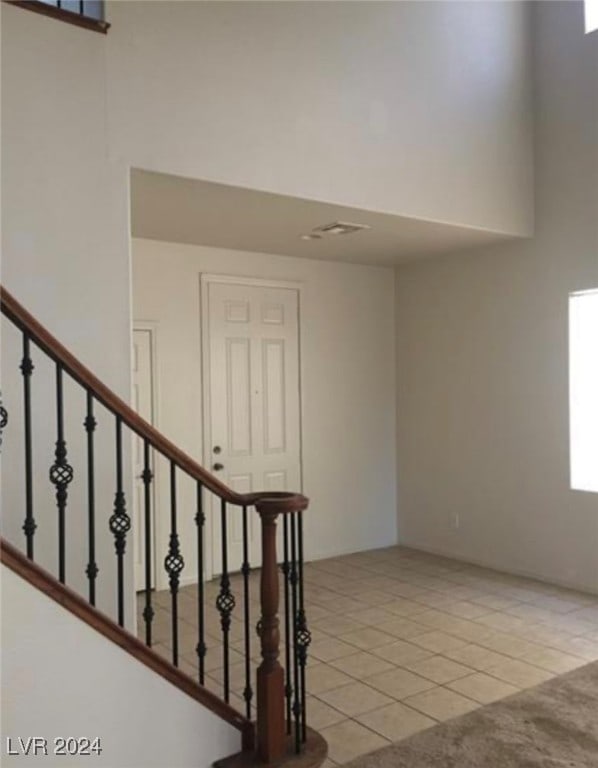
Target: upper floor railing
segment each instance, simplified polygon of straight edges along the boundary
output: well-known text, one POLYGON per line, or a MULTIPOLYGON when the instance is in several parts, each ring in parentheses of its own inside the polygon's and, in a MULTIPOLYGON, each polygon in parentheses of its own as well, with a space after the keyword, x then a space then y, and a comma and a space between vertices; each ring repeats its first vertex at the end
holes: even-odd
POLYGON ((15 6, 47 16, 51 17, 64 22, 105 34, 111 25, 104 19, 105 3, 101 0, 2 0, 15 6))

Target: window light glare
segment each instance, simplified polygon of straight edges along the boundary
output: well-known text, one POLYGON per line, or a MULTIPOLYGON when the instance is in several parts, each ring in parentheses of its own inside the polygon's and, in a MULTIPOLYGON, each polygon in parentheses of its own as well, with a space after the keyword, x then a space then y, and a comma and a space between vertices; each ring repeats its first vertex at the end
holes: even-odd
POLYGON ((579 490, 598 492, 598 289, 571 295, 569 301, 569 334, 570 446, 571 488, 579 490))
POLYGON ((598 30, 598 0, 585 0, 584 6, 585 10, 585 34, 598 30))

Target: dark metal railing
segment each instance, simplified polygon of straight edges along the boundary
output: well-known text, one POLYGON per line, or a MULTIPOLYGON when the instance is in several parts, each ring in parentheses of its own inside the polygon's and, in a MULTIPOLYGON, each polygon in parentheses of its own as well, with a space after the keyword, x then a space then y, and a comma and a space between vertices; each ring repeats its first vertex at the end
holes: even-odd
POLYGON ((203 485, 199 480, 197 483, 197 509, 195 519, 197 530, 198 585, 197 598, 198 634, 198 641, 196 647, 196 652, 198 660, 198 674, 200 686, 205 684, 205 658, 207 651, 205 640, 204 606, 205 602, 204 591, 204 580, 202 576, 204 572, 204 537, 205 515, 203 511, 203 485))
POLYGON ((94 451, 94 434, 97 423, 94 414, 94 403, 92 393, 88 390, 86 394, 86 416, 83 424, 87 434, 87 478, 88 530, 88 561, 86 572, 89 584, 89 603, 95 606, 96 596, 96 580, 98 573, 98 567, 96 561, 96 546, 95 542, 96 536, 95 509, 95 474, 94 451))
POLYGON ((103 0, 4 0, 13 6, 35 12, 71 24, 104 34, 109 30, 110 24, 104 19, 105 4, 103 0))
MULTIPOLYGON (((22 410, 25 553, 33 561, 37 534, 42 528, 45 536, 52 524, 34 470, 40 452, 35 440, 47 441, 47 436, 33 418, 34 357, 39 371, 43 371, 42 356, 54 365, 55 436, 54 457, 49 473, 57 510, 57 575, 62 584, 82 579, 89 603, 95 607, 103 576, 115 573, 114 612, 119 625, 124 628, 133 594, 128 594, 125 563, 133 524, 127 498, 130 436, 136 436, 142 455, 141 489, 138 504, 143 532, 138 538, 144 561, 140 634, 149 648, 156 646, 154 623, 167 606, 170 627, 167 651, 174 666, 180 667, 188 648, 190 625, 181 618, 182 600, 188 608, 188 587, 183 595, 180 581, 186 566, 184 552, 197 552, 197 581, 189 613, 198 615, 192 652, 196 658, 196 678, 201 686, 218 684, 224 702, 242 710, 247 721, 256 721, 258 755, 267 763, 279 759, 291 743, 292 751, 300 752, 307 738, 305 668, 310 637, 304 610, 302 513, 308 502, 302 495, 286 493, 236 494, 174 446, 104 386, 2 288, 2 312, 21 335, 22 410), (262 529, 258 634, 262 648, 260 666, 252 660, 252 586, 257 569, 250 561, 250 515, 258 513, 262 529), (206 580, 206 510, 211 509, 214 496, 219 500, 214 522, 220 533, 220 567, 217 594, 206 580), (168 546, 162 562, 170 590, 167 602, 155 592, 158 565, 153 560, 156 543, 155 515, 168 520, 168 546), (276 525, 282 516, 283 559, 280 568, 283 580, 284 670, 279 663, 279 568, 276 549, 276 525), (229 532, 234 515, 243 534, 240 558, 231 558, 229 532), (161 504, 154 490, 158 463, 168 477, 167 502, 161 504), (65 379, 78 383, 84 392, 83 406, 66 398, 65 379), (194 541, 181 540, 182 520, 194 513, 194 541), (97 542, 109 533, 113 538, 115 566, 106 561, 106 549, 97 542), (98 494, 107 485, 113 487, 113 503, 108 512, 98 494), (84 574, 77 574, 69 558, 79 545, 83 550, 73 562, 83 563, 84 574), (77 455, 70 446, 81 445, 80 472, 76 473, 77 455), (85 528, 84 542, 68 533, 85 528), (34 490, 39 518, 34 519, 34 490), (243 659, 232 668, 231 657, 243 659), (194 510, 189 509, 188 496, 193 498, 194 510), (109 440, 113 440, 113 446, 105 456, 109 440), (78 422, 81 441, 74 433, 78 422), (79 500, 87 506, 83 513, 79 500)), ((11 413, 19 413, 18 402, 0 406, 0 444, 11 413)), ((5 434, 4 451, 11 451, 16 423, 5 434)), ((10 389, 17 398, 19 389, 10 389)))
MULTIPOLYGON (((26 539, 27 556, 32 560, 34 551, 34 535, 36 527, 33 512, 33 477, 32 454, 32 431, 31 408, 31 377, 33 370, 33 365, 30 355, 30 340, 27 333, 23 333, 23 354, 20 367, 23 377, 24 436, 25 456, 25 504, 26 514, 23 528, 26 539)), ((5 417, 7 420, 7 413, 5 409, 5 417)))
POLYGON ((150 443, 145 439, 143 445, 144 467, 141 478, 144 486, 144 538, 145 598, 145 606, 143 612, 143 618, 145 625, 145 641, 148 646, 152 646, 152 623, 154 615, 152 604, 152 558, 153 554, 152 539, 152 532, 151 485, 154 477, 150 463, 150 443))
POLYGON ((241 572, 243 576, 244 636, 245 672, 245 686, 243 690, 243 696, 246 706, 246 716, 251 720, 251 703, 253 696, 253 689, 251 683, 251 665, 250 594, 249 578, 251 569, 249 559, 248 513, 247 506, 243 506, 242 511, 243 558, 241 568, 241 572))
POLYGON ((83 17, 98 20, 104 20, 104 2, 100 0, 40 0, 45 4, 63 11, 76 14, 83 17))

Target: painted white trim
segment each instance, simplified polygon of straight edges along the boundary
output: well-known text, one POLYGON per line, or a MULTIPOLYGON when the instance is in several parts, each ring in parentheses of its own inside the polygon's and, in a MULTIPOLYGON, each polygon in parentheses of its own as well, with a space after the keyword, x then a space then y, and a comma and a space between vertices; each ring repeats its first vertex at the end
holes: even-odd
POLYGON ((159 374, 159 366, 157 365, 158 351, 159 324, 157 321, 141 320, 133 320, 132 334, 136 331, 149 331, 151 340, 152 366, 152 402, 153 420, 152 425, 159 430, 159 393, 160 389, 159 374))
POLYGON ((288 281, 272 279, 255 278, 248 276, 230 275, 226 274, 200 273, 200 280, 202 285, 209 283, 231 284, 248 286, 263 287, 301 291, 303 287, 303 283, 299 281, 288 281))
MULTIPOLYGON (((152 425, 159 431, 160 417, 160 386, 158 358, 158 351, 159 323, 155 321, 143 320, 133 320, 131 339, 136 331, 144 331, 150 333, 150 342, 151 360, 150 367, 151 371, 152 425)), ((160 516, 156 514, 156 509, 159 503, 160 495, 160 483, 159 472, 154 465, 153 490, 154 506, 153 511, 154 545, 153 560, 154 586, 156 591, 162 590, 168 587, 166 575, 161 568, 157 568, 158 558, 158 552, 167 551, 168 540, 160 516)), ((134 582, 134 590, 137 591, 137 586, 134 582)), ((131 384, 133 387, 133 378, 131 374, 131 384)))
MULTIPOLYGON (((210 447, 211 441, 211 433, 209 413, 210 391, 209 338, 209 325, 208 294, 209 280, 204 279, 204 275, 200 273, 200 305, 199 310, 201 375, 200 388, 202 423, 202 466, 208 469, 207 457, 211 455, 210 447)), ((212 515, 206 514, 203 541, 205 576, 210 581, 213 577, 213 523, 212 515), (206 546, 206 542, 210 542, 210 547, 206 546)), ((199 583, 200 576, 198 567, 197 579, 199 583)))
POLYGON ((476 558, 461 554, 442 547, 431 547, 413 542, 401 542, 399 534, 399 542, 397 546, 416 551, 446 558, 467 565, 471 565, 498 572, 506 575, 524 578, 544 584, 594 595, 598 595, 598 589, 593 586, 570 580, 556 578, 525 569, 509 567, 492 559, 476 558))
MULTIPOLYGON (((211 400, 210 385, 209 340, 209 284, 229 284, 291 290, 297 292, 297 335, 298 369, 299 441, 299 492, 303 492, 303 414, 304 410, 303 393, 304 370, 301 344, 302 338, 302 291, 305 285, 299 281, 290 281, 208 273, 200 273, 200 304, 201 376, 202 415, 203 427, 202 466, 207 468, 210 461, 212 440, 211 435, 210 400, 211 400)), ((204 532, 204 543, 210 541, 210 547, 204 549, 204 554, 207 580, 213 578, 214 521, 210 515, 206 515, 206 528, 204 532)))
POLYGON ((352 547, 333 548, 314 552, 309 551, 304 544, 305 556, 305 562, 310 563, 357 554, 367 553, 396 546, 401 546, 397 540, 392 542, 381 543, 372 545, 368 545, 368 549, 361 549, 357 550, 352 547))

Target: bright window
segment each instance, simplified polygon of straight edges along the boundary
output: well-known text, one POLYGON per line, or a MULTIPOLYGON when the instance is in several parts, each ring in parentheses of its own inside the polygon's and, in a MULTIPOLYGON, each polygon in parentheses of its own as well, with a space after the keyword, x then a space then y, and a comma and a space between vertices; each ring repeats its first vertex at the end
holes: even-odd
POLYGON ((569 301, 570 412, 570 445, 571 485, 573 489, 598 492, 598 289, 572 294, 569 301))
POLYGON ((588 33, 598 29, 598 0, 585 0, 585 32, 588 33))

